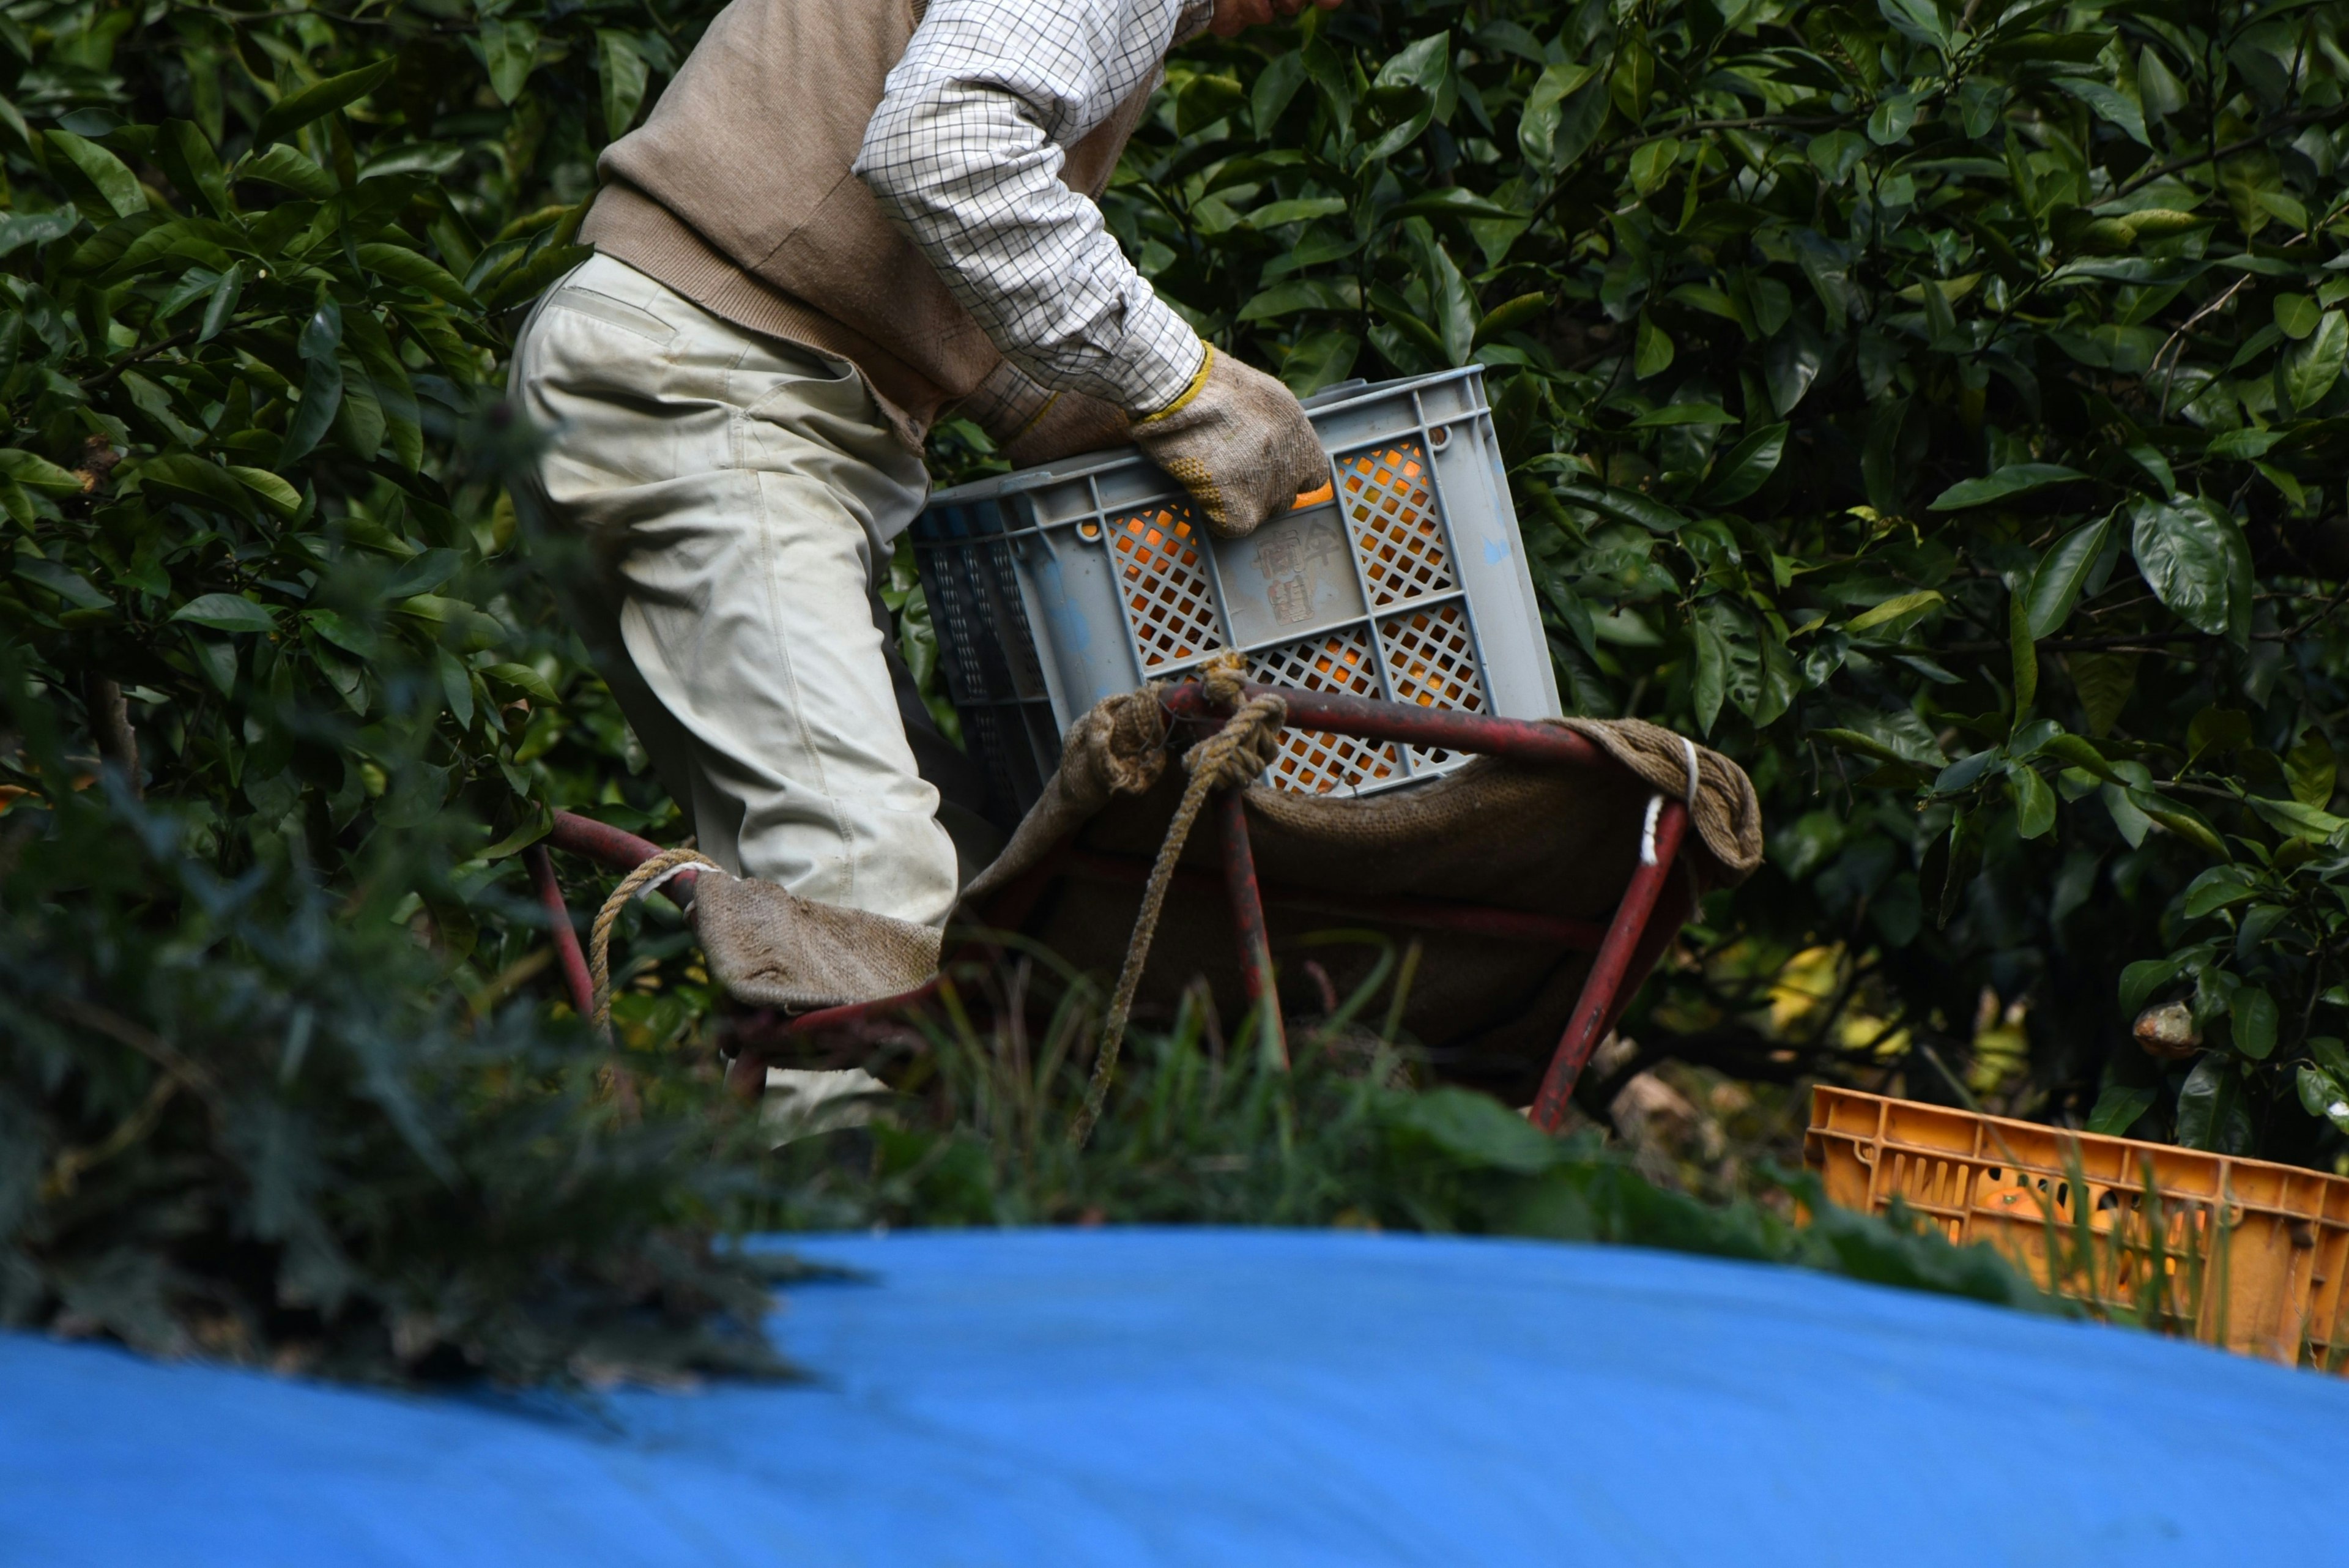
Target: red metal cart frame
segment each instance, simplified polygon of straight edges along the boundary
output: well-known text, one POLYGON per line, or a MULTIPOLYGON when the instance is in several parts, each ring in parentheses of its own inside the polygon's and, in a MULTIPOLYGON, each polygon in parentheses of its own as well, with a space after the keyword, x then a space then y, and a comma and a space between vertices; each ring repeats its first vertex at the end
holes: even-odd
MULTIPOLYGON (((1397 924, 1595 951, 1596 956, 1531 1109, 1531 1119, 1544 1130, 1556 1130, 1588 1060, 1692 909, 1684 879, 1671 876, 1688 826, 1687 803, 1658 791, 1648 803, 1639 863, 1607 925, 1485 906, 1425 899, 1366 902, 1259 884, 1239 790, 1227 790, 1217 805, 1224 885, 1229 898, 1246 990, 1277 1037, 1279 1023, 1265 910, 1268 905, 1378 918, 1397 924)), ((1559 727, 1323 692, 1245 684, 1240 701, 1268 694, 1284 700, 1289 727, 1451 752, 1495 755, 1575 769, 1619 769, 1624 765, 1582 735, 1559 727)), ((648 841, 570 813, 557 811, 548 838, 525 851, 530 873, 550 920, 568 989, 583 1016, 592 1005, 588 968, 546 849, 550 845, 623 873, 661 851, 648 841)), ((737 1053, 727 1081, 751 1098, 763 1089, 767 1059, 799 1040, 866 1024, 920 1004, 935 993, 936 980, 911 992, 865 1002, 791 1015, 757 1012, 736 1019, 730 1033, 737 1053)), ((989 924, 1016 929, 1051 880, 1063 874, 1141 883, 1149 864, 1064 847, 989 905, 989 924)), ((1162 702, 1173 721, 1212 724, 1228 714, 1195 681, 1167 688, 1162 702)), ((689 897, 692 873, 678 874, 679 903, 689 897)))

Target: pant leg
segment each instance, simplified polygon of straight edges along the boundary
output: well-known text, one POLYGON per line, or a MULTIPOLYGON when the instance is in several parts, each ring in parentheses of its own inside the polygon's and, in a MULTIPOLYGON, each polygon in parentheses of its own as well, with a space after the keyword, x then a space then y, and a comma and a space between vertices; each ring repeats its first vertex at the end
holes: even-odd
POLYGON ((881 551, 923 504, 927 478, 885 423, 860 378, 845 363, 733 327, 620 263, 597 256, 558 285, 536 309, 517 347, 513 390, 525 413, 552 434, 535 473, 554 522, 586 543, 596 565, 584 628, 616 667, 613 688, 672 790, 690 812, 701 848, 722 866, 825 902, 932 923, 944 919, 957 891, 955 848, 936 819, 938 793, 922 778, 907 739, 869 596, 881 551))

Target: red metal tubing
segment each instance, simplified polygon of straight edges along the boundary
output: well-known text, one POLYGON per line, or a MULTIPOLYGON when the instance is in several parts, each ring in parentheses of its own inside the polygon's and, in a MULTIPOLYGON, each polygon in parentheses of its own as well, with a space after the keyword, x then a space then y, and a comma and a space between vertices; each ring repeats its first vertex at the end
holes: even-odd
MULTIPOLYGON (((568 811, 552 812, 553 826, 543 843, 597 862, 611 870, 624 874, 662 852, 662 846, 631 834, 568 811)), ((659 890, 666 894, 675 888, 672 902, 681 909, 688 902, 698 873, 690 869, 681 871, 659 890)))
MULTIPOLYGON (((1604 943, 1605 928, 1598 923, 1516 909, 1435 899, 1406 899, 1320 894, 1259 878, 1260 898, 1266 909, 1290 910, 1358 922, 1364 920, 1593 952, 1604 943)), ((1077 876, 1138 886, 1147 881, 1151 863, 1135 858, 1087 851, 1071 854, 1068 868, 1077 876)), ((1217 882, 1212 874, 1180 867, 1174 875, 1175 887, 1202 891, 1217 882)))
POLYGON ((1662 800, 1656 823, 1654 859, 1639 865, 1630 881, 1537 1096, 1530 1119, 1546 1133, 1557 1131, 1576 1083, 1601 1035, 1601 1024, 1616 1012, 1616 1004, 1659 898, 1671 872, 1688 822, 1687 809, 1680 800, 1662 800))
POLYGON ((523 850, 523 858, 541 903, 548 918, 560 964, 577 1014, 584 1020, 592 1014, 594 1004, 594 987, 588 965, 572 921, 571 914, 544 845, 533 844, 523 850))
MULTIPOLYGON (((1247 682, 1242 687, 1244 697, 1278 696, 1288 704, 1288 727, 1400 742, 1424 749, 1440 749, 1576 765, 1619 765, 1602 750, 1580 735, 1557 726, 1351 696, 1247 682)), ((1226 711, 1211 703, 1198 682, 1186 682, 1169 688, 1161 698, 1167 711, 1180 718, 1214 719, 1226 711)))
POLYGON ((1226 886, 1238 941, 1241 970, 1249 1002, 1257 1012, 1263 1049, 1284 1068, 1289 1062, 1269 949, 1269 940, 1245 813, 1244 790, 1226 787, 1216 793, 1226 886))

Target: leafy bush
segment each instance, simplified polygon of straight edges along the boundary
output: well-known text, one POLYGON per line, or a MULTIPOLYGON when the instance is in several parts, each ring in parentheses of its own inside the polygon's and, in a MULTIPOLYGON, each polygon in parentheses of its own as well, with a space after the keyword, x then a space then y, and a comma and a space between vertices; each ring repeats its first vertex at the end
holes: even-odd
MULTIPOLYGON (((597 1080, 611 1070, 577 1023, 549 1025, 533 1001, 460 996, 438 961, 388 917, 423 853, 385 832, 343 891, 328 893, 297 855, 224 877, 189 851, 181 820, 132 800, 118 774, 13 812, 0 844, 0 1323, 106 1334, 160 1355, 194 1351, 376 1381, 481 1373, 506 1381, 781 1369, 764 1340, 765 1281, 752 1261, 710 1245, 750 1189, 748 1129, 712 1086, 658 1056, 638 1064, 640 1115, 626 1115, 597 1080)), ((17 671, 2 669, 19 739, 46 778, 72 773, 46 711, 26 698, 17 671)))

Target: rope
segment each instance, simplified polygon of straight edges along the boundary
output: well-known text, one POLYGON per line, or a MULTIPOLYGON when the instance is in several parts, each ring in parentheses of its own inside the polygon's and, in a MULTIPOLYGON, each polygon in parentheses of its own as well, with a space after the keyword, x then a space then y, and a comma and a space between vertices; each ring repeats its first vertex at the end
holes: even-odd
MULTIPOLYGON (((1661 809, 1665 798, 1661 792, 1652 794, 1647 805, 1640 844, 1640 863, 1651 867, 1657 862, 1656 836, 1661 809)), ((1684 736, 1678 736, 1683 750, 1686 767, 1686 789, 1684 803, 1693 816, 1696 805, 1699 784, 1698 751, 1693 742, 1684 736)))
POLYGON ((1197 817, 1213 788, 1243 788, 1272 764, 1288 711, 1284 699, 1267 694, 1242 701, 1246 667, 1238 655, 1226 652, 1201 668, 1199 677, 1205 694, 1214 704, 1236 708, 1220 731, 1193 746, 1182 760, 1190 776, 1151 872, 1102 1033, 1084 1104, 1070 1127, 1069 1141, 1072 1149, 1082 1149, 1102 1113, 1142 975, 1173 875, 1197 817))
POLYGON ((699 867, 723 870, 712 860, 691 847, 670 848, 643 862, 626 875, 602 905, 591 927, 590 961, 593 983, 592 1023, 596 1031, 609 1043, 611 996, 609 953, 611 930, 620 913, 632 899, 652 890, 684 870, 699 867))

